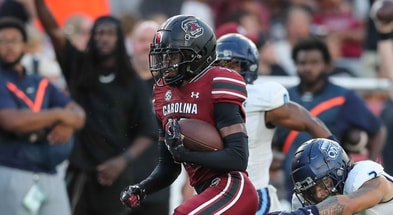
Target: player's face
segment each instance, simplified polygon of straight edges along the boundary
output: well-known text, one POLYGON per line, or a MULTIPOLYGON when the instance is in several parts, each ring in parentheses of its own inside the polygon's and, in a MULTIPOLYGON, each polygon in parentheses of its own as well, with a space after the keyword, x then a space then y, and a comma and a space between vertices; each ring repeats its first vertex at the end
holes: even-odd
POLYGON ((162 63, 167 70, 163 73, 164 77, 173 77, 177 75, 178 73, 178 66, 177 66, 181 61, 182 60, 181 53, 179 52, 174 52, 176 53, 172 53, 162 54, 162 63))
POLYGON ((4 64, 13 65, 19 62, 23 55, 25 47, 25 44, 23 40, 23 37, 20 31, 14 28, 5 28, 1 30, 0 31, 0 61, 4 63, 4 64))
POLYGON ((298 52, 296 60, 296 66, 298 74, 299 77, 304 84, 314 85, 315 83, 325 76, 325 71, 327 70, 327 66, 323 58, 322 53, 318 50, 302 50, 298 52))
POLYGON ((304 197, 316 204, 322 201, 328 197, 332 194, 330 191, 331 190, 333 186, 333 182, 331 178, 325 178, 323 181, 308 189, 305 194, 304 197))
POLYGON ((98 53, 101 56, 109 56, 113 54, 114 54, 116 48, 117 40, 118 38, 116 25, 113 23, 108 22, 104 22, 96 27, 95 31, 93 33, 94 39, 98 53))

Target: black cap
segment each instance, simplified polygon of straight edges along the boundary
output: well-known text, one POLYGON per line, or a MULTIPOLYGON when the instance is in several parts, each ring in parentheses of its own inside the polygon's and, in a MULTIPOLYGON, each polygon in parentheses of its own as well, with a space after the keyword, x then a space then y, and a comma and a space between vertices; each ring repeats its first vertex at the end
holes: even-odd
POLYGON ((29 16, 24 5, 21 3, 17 1, 13 1, 9 0, 3 2, 0 8, 0 17, 13 17, 18 19, 24 23, 27 23, 29 20, 29 16))
POLYGON ((0 19, 0 30, 6 28, 14 28, 20 31, 22 35, 24 43, 25 42, 27 41, 27 34, 24 23, 18 19, 13 17, 3 17, 1 18, 0 19))

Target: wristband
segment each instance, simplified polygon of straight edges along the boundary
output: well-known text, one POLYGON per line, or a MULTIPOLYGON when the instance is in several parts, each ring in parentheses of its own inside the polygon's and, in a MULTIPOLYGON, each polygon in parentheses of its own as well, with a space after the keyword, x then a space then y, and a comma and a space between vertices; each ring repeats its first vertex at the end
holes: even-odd
POLYGON ((388 40, 392 39, 392 32, 388 32, 390 33, 379 33, 378 36, 378 41, 381 41, 388 40))
POLYGON ((133 157, 130 151, 128 150, 127 150, 123 152, 122 155, 127 161, 128 162, 132 162, 130 161, 134 158, 133 157))

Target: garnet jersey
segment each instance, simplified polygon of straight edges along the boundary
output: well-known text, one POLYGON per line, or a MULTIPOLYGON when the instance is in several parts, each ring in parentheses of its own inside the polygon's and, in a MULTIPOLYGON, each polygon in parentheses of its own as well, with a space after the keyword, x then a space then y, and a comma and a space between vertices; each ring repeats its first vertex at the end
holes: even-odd
MULTIPOLYGON (((176 87, 165 86, 161 87, 154 86, 154 91, 153 102, 155 111, 164 128, 169 119, 192 118, 202 120, 216 126, 216 123, 214 118, 213 107, 215 103, 233 103, 239 105, 242 111, 243 119, 245 121, 245 115, 242 109, 242 105, 247 97, 245 83, 242 76, 235 72, 221 67, 211 67, 194 78, 184 86, 176 87)), ((202 166, 186 163, 183 164, 187 172, 192 186, 211 178, 217 174, 216 170, 210 169, 202 166)))

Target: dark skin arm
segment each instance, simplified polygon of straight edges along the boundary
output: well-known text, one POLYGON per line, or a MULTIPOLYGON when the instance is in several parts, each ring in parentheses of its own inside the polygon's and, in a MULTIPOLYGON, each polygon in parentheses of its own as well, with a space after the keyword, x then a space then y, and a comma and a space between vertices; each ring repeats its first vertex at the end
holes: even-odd
POLYGON ((347 215, 351 215, 362 211, 366 209, 374 206, 381 202, 387 201, 393 197, 393 188, 390 182, 383 176, 378 177, 364 183, 358 190, 347 195, 339 195, 331 197, 321 202, 316 205, 319 211, 320 215, 334 215, 338 214, 347 215))
POLYGON ((47 33, 51 40, 54 47, 56 53, 61 53, 61 51, 65 48, 67 39, 65 34, 62 31, 55 19, 53 15, 45 3, 44 0, 34 0, 37 15, 39 19, 42 24, 45 31, 47 33))
POLYGON ((305 131, 309 133, 314 137, 321 137, 325 138, 330 136, 332 134, 329 130, 324 124, 324 123, 317 118, 311 115, 310 112, 303 107, 298 104, 294 102, 288 102, 282 106, 273 110, 266 112, 266 123, 273 124, 273 125, 282 127, 294 130, 305 131))
POLYGON ((386 134, 386 127, 383 125, 382 124, 377 134, 373 136, 370 140, 368 144, 369 155, 369 159, 375 161, 379 161, 377 160, 381 158, 381 155, 385 144, 386 134))
POLYGON ((0 110, 0 126, 6 130, 19 133, 27 133, 37 131, 41 129, 53 126, 57 124, 63 124, 71 127, 75 129, 79 129, 83 126, 85 118, 85 113, 76 103, 72 102, 65 108, 56 108, 44 110, 40 112, 33 112, 28 109, 6 109, 0 110))
POLYGON ((74 102, 70 102, 65 108, 65 110, 70 111, 73 113, 73 117, 69 117, 69 121, 68 124, 64 123, 65 122, 61 123, 55 125, 47 136, 48 140, 51 144, 62 143, 66 143, 71 137, 76 129, 80 129, 84 126, 85 118, 85 113, 83 109, 78 105, 74 102))

